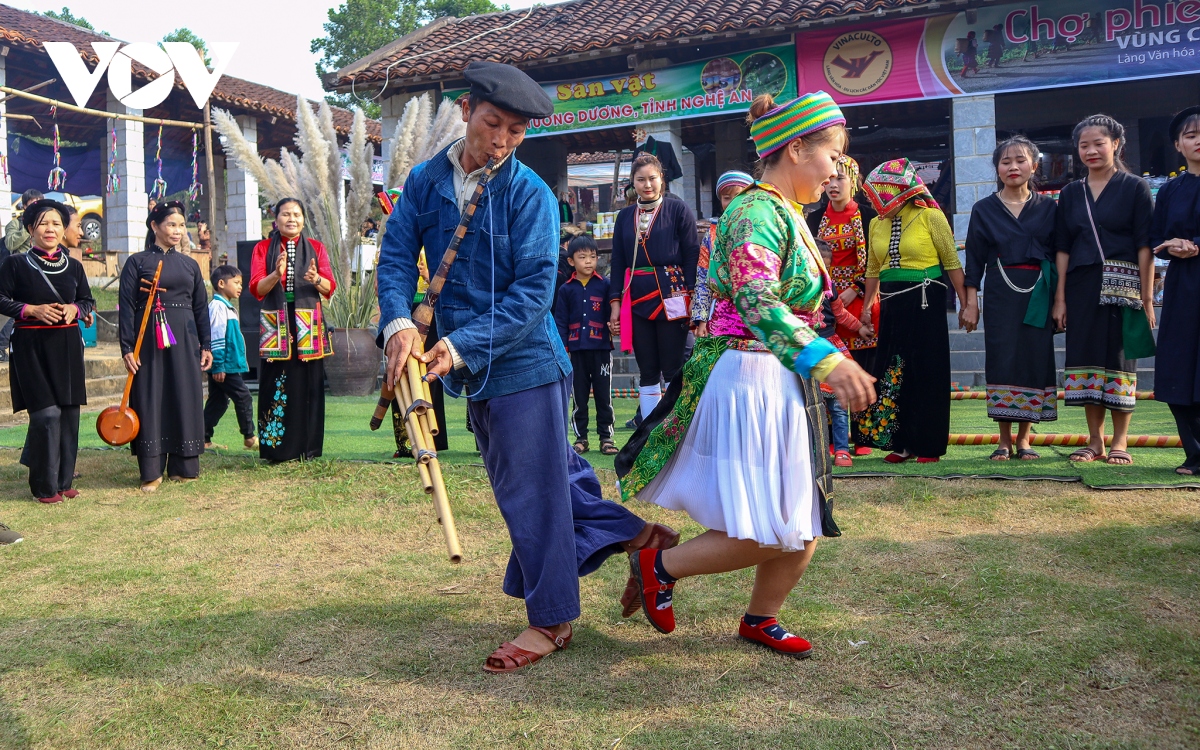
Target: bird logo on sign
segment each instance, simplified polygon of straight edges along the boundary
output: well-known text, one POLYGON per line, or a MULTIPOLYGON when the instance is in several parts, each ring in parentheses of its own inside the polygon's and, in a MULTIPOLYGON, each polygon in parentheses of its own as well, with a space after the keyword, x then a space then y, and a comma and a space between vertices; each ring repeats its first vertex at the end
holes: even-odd
POLYGON ((842 77, 856 79, 861 77, 875 59, 884 53, 877 50, 864 57, 856 57, 849 60, 844 59, 840 54, 831 61, 830 65, 841 68, 846 71, 842 77))
POLYGON ((822 67, 826 80, 833 89, 841 94, 851 96, 862 96, 870 94, 884 86, 892 71, 894 63, 893 51, 882 35, 868 29, 859 29, 842 34, 833 39, 826 51, 822 67))

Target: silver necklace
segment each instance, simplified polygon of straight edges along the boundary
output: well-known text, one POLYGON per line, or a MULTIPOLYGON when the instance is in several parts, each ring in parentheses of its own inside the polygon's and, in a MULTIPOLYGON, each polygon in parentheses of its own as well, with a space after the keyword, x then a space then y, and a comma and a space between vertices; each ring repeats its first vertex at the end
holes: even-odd
POLYGON ((58 259, 53 261, 47 258, 42 252, 30 251, 34 258, 50 273, 58 273, 65 269, 68 261, 68 256, 66 252, 60 249, 58 253, 58 259))
POLYGON ((1019 201, 1010 201, 1003 198, 1001 192, 997 192, 996 194, 1000 199, 1004 203, 1008 205, 1023 205, 1031 200, 1033 196, 1033 191, 1031 190, 1027 198, 1019 201))

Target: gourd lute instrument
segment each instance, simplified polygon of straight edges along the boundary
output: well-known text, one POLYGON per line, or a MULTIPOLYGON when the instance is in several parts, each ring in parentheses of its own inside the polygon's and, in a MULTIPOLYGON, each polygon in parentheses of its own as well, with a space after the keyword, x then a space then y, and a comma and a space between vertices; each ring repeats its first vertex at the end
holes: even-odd
MULTIPOLYGON (((96 423, 97 431, 101 439, 108 444, 114 446, 126 445, 136 437, 140 429, 140 422, 137 414, 128 406, 133 380, 136 374, 128 373, 120 406, 109 406, 99 414, 96 423)), ((140 327, 133 352, 135 359, 140 361, 140 352, 158 287, 163 264, 160 259, 151 283, 140 327)))

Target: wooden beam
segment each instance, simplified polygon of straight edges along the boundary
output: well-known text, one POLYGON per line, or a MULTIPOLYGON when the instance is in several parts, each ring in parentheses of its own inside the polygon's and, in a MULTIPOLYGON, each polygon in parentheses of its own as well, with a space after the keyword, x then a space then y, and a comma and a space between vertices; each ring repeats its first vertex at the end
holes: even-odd
POLYGON ((45 104, 65 110, 108 119, 115 119, 140 122, 153 125, 188 128, 194 130, 204 129, 204 124, 200 123, 137 116, 107 112, 79 106, 32 94, 5 86, 0 86, 0 92, 10 96, 14 96, 45 104))

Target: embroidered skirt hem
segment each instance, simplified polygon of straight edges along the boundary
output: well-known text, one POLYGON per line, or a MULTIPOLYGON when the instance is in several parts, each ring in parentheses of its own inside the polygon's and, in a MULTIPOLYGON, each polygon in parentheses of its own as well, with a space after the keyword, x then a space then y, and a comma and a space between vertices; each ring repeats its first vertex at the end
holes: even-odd
MULTIPOLYGON (((985 365, 988 416, 996 421, 1040 423, 1057 420, 1057 386, 1054 347, 1054 325, 1049 321, 1043 329, 1026 324, 1024 320, 1032 292, 1021 293, 1012 289, 998 271, 989 268, 986 279, 983 308, 984 335, 986 352, 985 365)), ((1004 272, 1014 285, 1021 288, 1031 288, 1037 283, 1041 270, 1009 268, 1004 272)))

